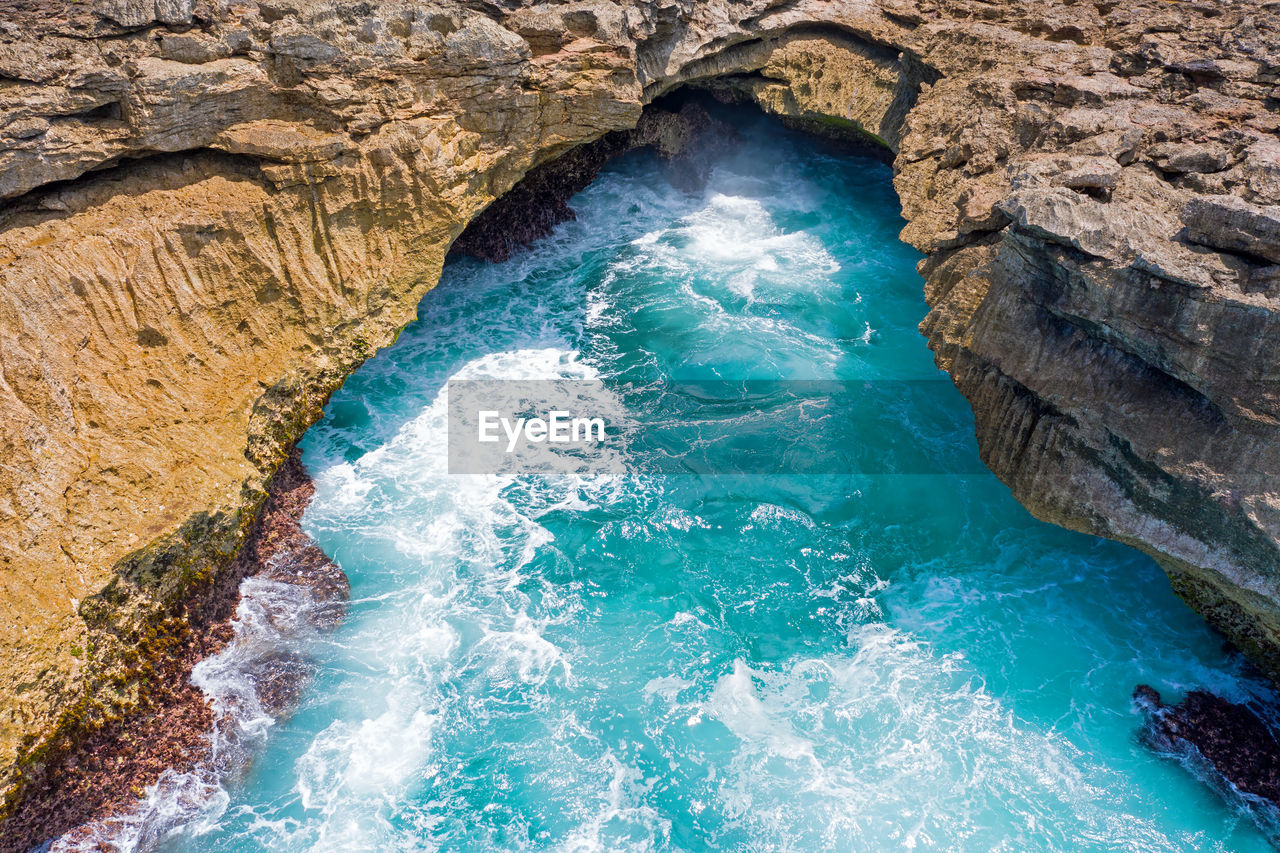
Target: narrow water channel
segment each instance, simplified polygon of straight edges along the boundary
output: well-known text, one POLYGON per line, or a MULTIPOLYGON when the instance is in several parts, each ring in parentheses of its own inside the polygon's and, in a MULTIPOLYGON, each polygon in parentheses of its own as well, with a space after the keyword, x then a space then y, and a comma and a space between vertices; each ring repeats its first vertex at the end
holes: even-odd
MULTIPOLYGON (((1268 850, 1253 822, 1176 764, 1142 747, 1130 691, 1144 681, 1171 695, 1201 685, 1235 698, 1255 689, 1201 621, 1175 598, 1157 566, 1133 550, 1035 522, 979 463, 967 403, 937 371, 916 326, 926 310, 886 165, 828 149, 752 113, 735 114, 740 140, 719 153, 705 189, 677 189, 654 156, 627 155, 571 202, 578 218, 506 264, 453 261, 401 340, 353 375, 302 444, 318 490, 304 525, 352 580, 352 602, 345 625, 314 643, 320 668, 298 711, 266 733, 265 750, 204 817, 165 843, 182 850, 1086 850, 1268 850), (682 382, 713 380, 826 381, 879 389, 806 420, 801 442, 793 418, 751 428, 784 464, 768 475, 674 474, 660 442, 637 445, 620 474, 593 476, 451 476, 447 464, 447 382, 463 378, 599 380, 615 405, 637 415, 669 410, 682 382), (907 436, 941 467, 873 465, 897 446, 885 436, 907 436)), ((689 415, 687 446, 708 427, 689 415)))

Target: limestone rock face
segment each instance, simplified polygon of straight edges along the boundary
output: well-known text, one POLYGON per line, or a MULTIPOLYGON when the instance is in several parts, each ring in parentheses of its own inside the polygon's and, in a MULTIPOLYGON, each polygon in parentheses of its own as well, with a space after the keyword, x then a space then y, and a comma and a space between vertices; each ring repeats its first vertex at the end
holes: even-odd
POLYGON ((838 0, 477 2, 194 0, 9 0, 0 27, 0 492, 0 786, 11 803, 73 730, 145 704, 148 663, 189 623, 261 507, 264 483, 345 376, 407 324, 462 227, 533 167, 639 119, 644 104, 686 82, 745 99, 812 129, 869 139, 891 152, 909 240, 923 251, 929 345, 974 406, 984 460, 1039 517, 1135 544, 1161 561, 1179 593, 1272 673, 1280 675, 1280 12, 1263 2, 838 0))

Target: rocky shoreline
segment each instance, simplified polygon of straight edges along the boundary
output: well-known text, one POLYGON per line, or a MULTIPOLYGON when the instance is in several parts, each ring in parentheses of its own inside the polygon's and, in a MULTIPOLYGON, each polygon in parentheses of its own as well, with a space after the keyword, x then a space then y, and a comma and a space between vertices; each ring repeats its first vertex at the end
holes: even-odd
MULTIPOLYGON (((70 738, 69 749, 44 766, 42 778, 29 786, 27 795, 7 823, 0 851, 25 851, 56 838, 56 850, 114 849, 102 840, 113 835, 111 820, 138 808, 146 789, 157 782, 166 771, 181 773, 212 763, 212 733, 219 720, 207 694, 192 681, 193 670, 198 663, 224 651, 237 638, 233 621, 241 600, 241 579, 254 577, 280 582, 305 591, 315 604, 305 615, 319 629, 332 629, 341 621, 349 594, 347 578, 301 529, 300 520, 315 489, 295 449, 271 482, 262 517, 229 570, 223 594, 203 602, 203 618, 168 654, 149 680, 149 704, 90 733, 70 738)), ((261 706, 273 717, 285 716, 297 703, 311 672, 307 660, 294 656, 268 657, 249 675, 261 706)))
MULTIPOLYGON (((27 802, 38 817, 33 825, 55 828, 52 835, 64 832, 55 851, 92 849, 111 833, 110 819, 137 808, 143 787, 154 783, 165 769, 184 771, 208 761, 209 731, 215 723, 205 695, 191 683, 192 665, 225 649, 232 636, 229 617, 203 627, 185 658, 175 658, 173 672, 165 671, 154 711, 126 718, 107 735, 92 738, 53 771, 63 781, 48 785, 27 802), (109 758, 145 741, 146 749, 134 752, 126 765, 112 765, 109 758), (145 735, 158 730, 166 733, 160 741, 146 740, 145 735), (58 820, 61 814, 81 816, 58 820)), ((740 100, 732 91, 715 85, 701 95, 646 109, 635 129, 610 133, 535 169, 469 224, 452 246, 451 253, 493 262, 506 261, 575 215, 566 203, 614 159, 632 150, 652 148, 693 191, 699 182, 698 157, 705 147, 729 144, 731 129, 711 117, 701 103, 701 97, 740 100)), ((1188 762, 1225 797, 1252 796, 1280 810, 1280 742, 1261 713, 1202 690, 1192 690, 1177 704, 1164 704, 1155 688, 1140 684, 1134 691, 1135 706, 1146 715, 1140 738, 1151 750, 1188 762)), ((311 589, 321 606, 309 616, 321 630, 337 626, 350 590, 345 576, 301 530, 300 519, 315 490, 294 449, 273 479, 261 520, 237 558, 227 579, 259 576, 311 589)), ((286 717, 299 701, 311 673, 308 660, 286 651, 261 657, 251 676, 262 707, 274 718, 286 717)), ((867 142, 836 135, 830 137, 865 155, 867 142)), ((29 849, 41 835, 16 824, 26 835, 18 849, 29 849)), ((214 612, 226 608, 211 601, 214 612)), ((811 131, 803 122, 796 129, 811 131)))
MULTIPOLYGON (((923 251, 929 346, 974 407, 983 460, 1039 518, 1132 544, 1156 558, 1181 596, 1273 678, 1280 672, 1280 294, 1276 246, 1280 225, 1280 15, 1266 3, 1116 3, 785 0, 658 2, 285 4, 96 0, 92 3, 8 3, 0 35, 0 450, 0 787, 5 814, 18 815, 63 752, 159 700, 154 679, 213 600, 229 601, 238 554, 266 500, 265 486, 336 386, 410 320, 459 233, 531 170, 640 121, 644 106, 686 84, 708 87, 811 129, 876 143, 892 156, 908 241, 923 251)), ((479 241, 510 252, 510 236, 479 241)))

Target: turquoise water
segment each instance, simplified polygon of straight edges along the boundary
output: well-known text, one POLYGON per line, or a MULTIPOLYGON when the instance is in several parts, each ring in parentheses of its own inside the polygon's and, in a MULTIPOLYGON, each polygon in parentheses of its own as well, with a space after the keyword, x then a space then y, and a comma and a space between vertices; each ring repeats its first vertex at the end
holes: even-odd
MULTIPOLYGON (((204 817, 167 842, 172 849, 237 850, 1267 850, 1253 822, 1176 763, 1153 755, 1137 742, 1140 718, 1129 700, 1134 684, 1148 681, 1169 696, 1198 685, 1238 698, 1256 689, 1205 626, 1174 597, 1156 565, 1130 549, 1035 522, 991 474, 874 476, 835 466, 827 476, 666 476, 655 458, 637 451, 622 477, 450 477, 445 464, 445 382, 463 377, 601 379, 619 406, 640 412, 655 405, 667 379, 931 380, 940 377, 916 325, 926 311, 886 166, 830 151, 754 115, 740 115, 741 142, 720 154, 705 192, 679 192, 650 155, 626 156, 572 202, 579 218, 507 264, 454 261, 398 343, 353 375, 302 444, 318 490, 304 525, 352 579, 350 617, 335 634, 309 641, 321 668, 299 711, 266 734, 264 751, 204 817)), ((970 411, 948 382, 894 404, 881 400, 817 422, 822 446, 854 448, 890 431, 945 445, 958 470, 979 471, 970 411)))

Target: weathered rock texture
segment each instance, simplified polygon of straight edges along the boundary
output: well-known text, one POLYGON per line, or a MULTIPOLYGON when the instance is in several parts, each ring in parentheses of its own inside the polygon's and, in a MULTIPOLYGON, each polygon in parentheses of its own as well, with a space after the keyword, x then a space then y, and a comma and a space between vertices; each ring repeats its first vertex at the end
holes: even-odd
MULTIPOLYGON (((211 654, 224 652, 229 643, 241 642, 231 618, 239 613, 239 581, 250 575, 297 591, 281 598, 294 608, 286 618, 290 625, 301 623, 305 629, 328 630, 342 622, 350 590, 346 577, 301 528, 300 519, 315 490, 296 449, 271 478, 262 514, 232 564, 221 572, 218 587, 202 598, 199 614, 187 614, 190 630, 167 637, 155 660, 133 670, 135 677, 146 678, 148 702, 132 714, 82 728, 70 726, 61 735, 71 742, 36 767, 28 767, 22 797, 5 822, 0 849, 25 851, 77 827, 76 837, 61 839, 71 850, 109 849, 94 838, 96 827, 85 822, 135 808, 140 794, 169 767, 184 772, 198 767, 213 777, 217 767, 240 759, 229 734, 235 722, 219 718, 201 690, 190 681, 194 665, 211 654), (224 730, 216 756, 209 735, 216 723, 224 730)), ((284 649, 247 664, 260 706, 275 717, 292 711, 310 675, 310 663, 284 649)), ((260 596, 252 604, 256 613, 272 619, 271 603, 260 596)))
POLYGON ((873 140, 893 152, 908 241, 921 248, 930 312, 921 329, 974 407, 985 461, 1038 516, 1134 544, 1160 559, 1179 592, 1272 674, 1280 674, 1280 118, 1280 13, 1260 2, 885 0, 336 2, 332 0, 0 0, 0 313, 0 788, 11 805, 59 748, 59 733, 136 712, 150 701, 138 667, 215 588, 264 501, 264 483, 338 382, 407 323, 462 227, 533 167, 639 119, 643 104, 683 83, 706 85, 816 130, 873 140))

